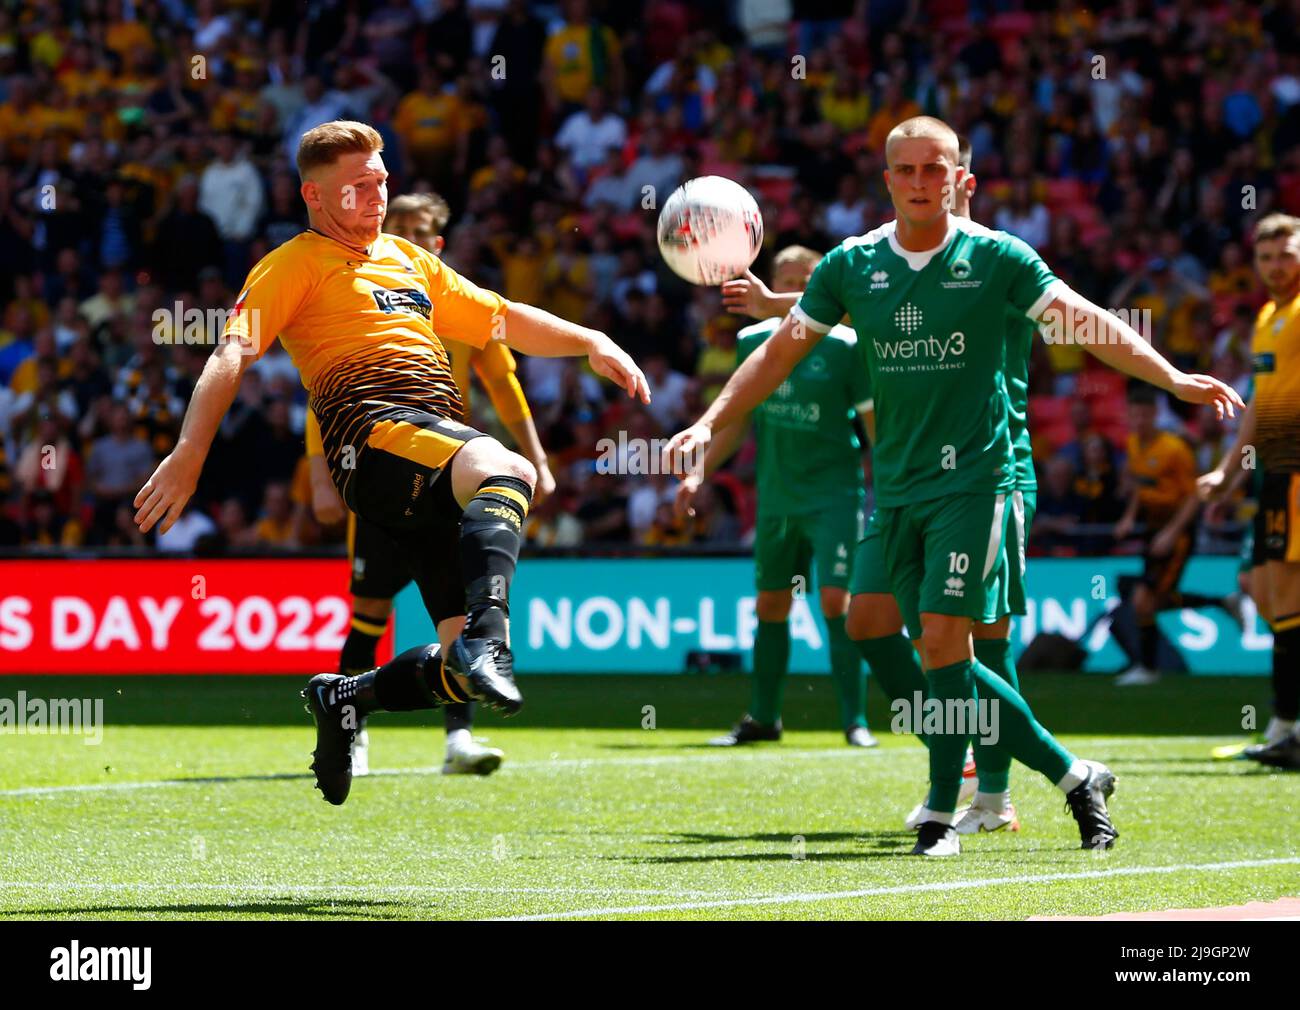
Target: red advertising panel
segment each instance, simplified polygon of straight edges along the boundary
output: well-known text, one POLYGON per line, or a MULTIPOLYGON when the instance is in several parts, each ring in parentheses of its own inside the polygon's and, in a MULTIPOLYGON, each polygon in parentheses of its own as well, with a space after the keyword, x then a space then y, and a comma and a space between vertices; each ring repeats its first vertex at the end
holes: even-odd
MULTIPOLYGON (((0 673, 159 674, 246 673, 309 674, 334 670, 351 621, 347 563, 339 559, 177 560, 67 560, 0 561, 0 673)), ((391 630, 380 644, 381 660, 391 654, 391 630)))

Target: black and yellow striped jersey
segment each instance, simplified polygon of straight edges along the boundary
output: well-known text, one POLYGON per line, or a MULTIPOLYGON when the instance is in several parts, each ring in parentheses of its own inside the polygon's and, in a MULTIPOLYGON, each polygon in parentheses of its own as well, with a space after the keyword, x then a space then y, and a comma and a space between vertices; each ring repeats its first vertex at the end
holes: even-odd
POLYGON ((464 407, 441 336, 478 348, 503 334, 507 302, 500 295, 474 285, 427 251, 400 238, 382 233, 364 253, 311 230, 279 246, 254 266, 225 325, 224 338, 241 341, 260 357, 278 336, 310 393, 310 405, 319 420, 327 459, 334 471, 342 446, 364 438, 374 411, 397 406, 422 410, 454 420, 462 419, 464 407))
POLYGON ((1300 292, 1286 303, 1268 302, 1257 316, 1252 344, 1257 461, 1259 466, 1270 472, 1300 472, 1300 292))

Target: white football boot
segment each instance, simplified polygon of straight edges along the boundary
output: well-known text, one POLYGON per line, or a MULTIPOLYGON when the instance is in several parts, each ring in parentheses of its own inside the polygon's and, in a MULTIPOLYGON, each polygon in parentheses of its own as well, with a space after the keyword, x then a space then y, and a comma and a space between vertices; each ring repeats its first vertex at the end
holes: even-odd
POLYGON ((918 837, 911 854, 932 857, 952 857, 960 854, 960 842, 955 828, 951 825, 945 825, 939 822, 928 820, 918 826, 918 837))
MULTIPOLYGON (((959 819, 974 796, 978 789, 978 778, 972 749, 968 748, 965 763, 963 769, 963 776, 958 796, 958 811, 959 819)), ((912 809, 905 821, 906 830, 917 830, 924 821, 927 810, 924 802, 912 809)))
POLYGON ((1020 823, 1013 804, 1009 804, 1005 809, 1000 810, 990 809, 974 803, 959 817, 954 827, 959 834, 976 834, 980 832, 992 832, 1007 829, 1013 832, 1020 831, 1020 823))
POLYGON ((448 733, 446 752, 442 775, 463 774, 490 775, 499 767, 504 757, 503 751, 478 744, 467 729, 459 729, 448 733))
POLYGON ((1160 674, 1139 664, 1130 667, 1117 676, 1114 682, 1116 687, 1147 686, 1160 682, 1160 674))

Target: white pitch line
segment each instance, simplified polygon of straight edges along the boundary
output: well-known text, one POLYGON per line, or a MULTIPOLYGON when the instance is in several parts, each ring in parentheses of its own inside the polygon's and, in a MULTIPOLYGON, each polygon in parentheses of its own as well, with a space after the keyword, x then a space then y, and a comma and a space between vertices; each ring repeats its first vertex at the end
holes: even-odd
POLYGON ((684 902, 671 904, 594 908, 562 912, 498 917, 492 921, 533 921, 605 917, 614 915, 647 914, 720 908, 810 903, 896 895, 951 892, 1006 885, 1018 885, 1153 874, 1170 874, 1194 871, 1208 872, 1296 864, 1300 864, 1300 856, 1282 858, 1211 863, 1119 868, 1115 869, 903 885, 836 892, 795 893, 747 898, 684 902))
MULTIPOLYGON (((920 750, 893 748, 865 752, 860 749, 843 748, 799 751, 771 751, 743 754, 682 754, 627 757, 557 759, 507 762, 503 767, 510 770, 537 771, 614 766, 624 767, 687 763, 737 763, 836 758, 866 761, 907 754, 920 755, 920 750)), ((15 788, 0 791, 0 799, 55 795, 66 793, 109 792, 189 786, 244 784, 261 781, 278 781, 274 778, 260 779, 251 777, 213 775, 189 778, 15 788)), ((441 765, 373 770, 370 777, 441 774, 441 765)), ((307 774, 285 773, 283 781, 309 778, 307 774)))
MULTIPOLYGON (((919 746, 870 750, 843 748, 790 751, 766 750, 760 752, 690 753, 644 756, 576 758, 505 762, 504 768, 511 771, 533 771, 710 763, 763 763, 775 761, 840 759, 871 761, 900 756, 922 756, 924 752, 919 746)), ((183 787, 243 784, 260 781, 277 781, 273 776, 262 780, 254 777, 213 775, 187 778, 27 787, 0 790, 0 799, 143 790, 183 787)), ((1151 736, 1077 738, 1075 746, 1094 745, 1098 748, 1151 743, 1151 736)), ((441 766, 375 769, 371 777, 440 774, 441 766)), ((1194 744, 1220 742, 1226 737, 1178 737, 1181 743, 1194 744)), ((307 778, 306 774, 286 773, 282 776, 284 782, 307 778)))

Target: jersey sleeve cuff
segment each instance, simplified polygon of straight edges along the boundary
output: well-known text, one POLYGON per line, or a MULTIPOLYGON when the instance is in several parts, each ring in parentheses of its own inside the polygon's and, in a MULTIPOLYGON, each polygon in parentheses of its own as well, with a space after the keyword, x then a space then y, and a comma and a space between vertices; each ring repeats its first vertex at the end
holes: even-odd
POLYGON ((790 314, 798 321, 812 331, 823 334, 828 333, 833 327, 835 323, 827 324, 823 323, 808 315, 806 311, 802 309, 800 303, 796 303, 790 310, 790 314))
POLYGON ((1036 322, 1050 303, 1054 301, 1065 287, 1064 283, 1059 278, 1053 280, 1029 308, 1025 310, 1025 316, 1036 322))

